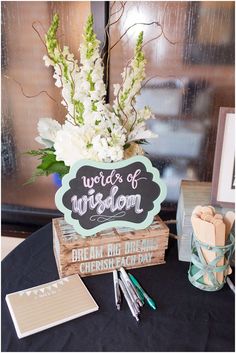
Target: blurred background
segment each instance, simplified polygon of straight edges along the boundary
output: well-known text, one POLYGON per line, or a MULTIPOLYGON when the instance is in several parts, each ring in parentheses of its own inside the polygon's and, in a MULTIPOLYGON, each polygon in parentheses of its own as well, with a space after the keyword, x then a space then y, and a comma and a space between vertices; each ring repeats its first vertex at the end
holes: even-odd
POLYGON ((83 27, 90 11, 94 13, 95 29, 100 40, 104 40, 104 26, 110 15, 113 24, 110 28, 110 46, 119 41, 110 52, 110 60, 108 68, 109 100, 113 100, 113 83, 121 83, 121 73, 128 60, 132 57, 135 43, 139 32, 143 30, 145 43, 150 41, 144 48, 147 61, 146 72, 147 83, 137 101, 138 108, 149 104, 156 117, 149 122, 150 127, 159 137, 151 140, 144 147, 149 157, 160 172, 167 185, 168 193, 167 198, 163 206, 164 210, 175 211, 179 193, 180 180, 184 179, 206 181, 211 181, 212 175, 219 107, 234 107, 234 32, 235 22, 233 1, 133 1, 125 2, 35 1, 2 1, 2 172, 2 235, 26 236, 39 227, 49 222, 51 218, 58 215, 54 201, 54 196, 57 189, 51 177, 40 177, 34 184, 23 185, 31 176, 37 164, 35 158, 24 155, 24 151, 40 148, 34 140, 37 134, 37 122, 40 117, 52 117, 63 123, 65 114, 64 108, 60 103, 60 91, 54 84, 52 69, 44 66, 43 56, 46 48, 32 27, 33 23, 42 37, 50 24, 53 15, 56 11, 60 17, 59 39, 61 43, 69 46, 71 51, 77 56, 83 27), (158 22, 161 26, 153 25, 132 24, 158 22), (42 91, 47 91, 55 100, 50 99, 45 93, 37 94, 42 91), (122 36, 130 26, 131 28, 122 36))

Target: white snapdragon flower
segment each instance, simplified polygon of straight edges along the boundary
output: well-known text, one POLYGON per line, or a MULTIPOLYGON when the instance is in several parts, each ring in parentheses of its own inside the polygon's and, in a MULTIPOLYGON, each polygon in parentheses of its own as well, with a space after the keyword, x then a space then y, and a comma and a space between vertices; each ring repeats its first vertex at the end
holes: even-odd
POLYGON ((90 84, 87 80, 83 79, 82 79, 80 84, 81 86, 81 90, 86 91, 84 92, 89 92, 90 90, 90 84))
POLYGON ((146 107, 138 111, 138 115, 140 119, 147 120, 153 118, 154 118, 154 116, 150 108, 148 107, 146 107))
POLYGON ((123 146, 113 146, 115 147, 110 147, 108 153, 109 151, 109 157, 110 161, 119 161, 123 159, 124 155, 124 151, 123 146))
POLYGON ((74 112, 75 108, 73 104, 71 103, 67 103, 67 110, 69 115, 73 120, 73 124, 74 122, 74 118, 73 115, 74 117, 74 112))
POLYGON ((44 62, 46 67, 49 67, 54 65, 53 61, 46 55, 44 55, 43 58, 44 62))
POLYGON ((91 75, 92 81, 95 82, 101 79, 101 74, 99 70, 98 69, 94 69, 91 75))
POLYGON ((61 76, 61 69, 59 65, 57 63, 54 67, 54 70, 57 75, 61 76))
POLYGON ((154 138, 158 137, 158 136, 144 126, 137 125, 134 130, 132 130, 130 134, 128 136, 127 141, 128 143, 132 141, 138 141, 138 140, 154 138))
POLYGON ((61 128, 61 126, 57 121, 50 118, 41 118, 38 123, 37 127, 39 134, 39 136, 35 138, 36 141, 41 144, 49 148, 53 146, 56 138, 57 133, 61 128))
POLYGON ((92 102, 90 98, 89 97, 85 97, 83 100, 84 112, 84 120, 85 122, 89 120, 90 120, 90 115, 92 111, 92 102))
POLYGON ((111 133, 111 140, 110 144, 113 146, 114 146, 118 144, 122 146, 125 145, 126 139, 126 133, 125 135, 124 130, 114 128, 111 133))
POLYGON ((92 105, 92 101, 97 101, 99 98, 99 92, 95 90, 90 92, 90 97, 91 103, 92 105))
POLYGON ((62 96, 67 103, 67 104, 71 102, 71 89, 70 84, 66 83, 64 83, 62 90, 62 96))
POLYGON ((101 78, 99 81, 98 79, 95 83, 95 91, 98 91, 101 97, 105 95, 106 92, 104 82, 101 78))
POLYGON ((81 64, 80 69, 79 78, 80 79, 76 78, 76 88, 75 92, 76 96, 80 96, 80 99, 84 106, 84 112, 83 114, 84 120, 89 120, 90 114, 92 111, 97 110, 102 111, 101 104, 104 104, 103 100, 106 93, 106 88, 103 79, 103 63, 100 54, 99 48, 100 42, 93 33, 92 25, 93 23, 92 17, 90 17, 87 23, 85 28, 84 37, 85 41, 81 43, 79 50, 80 52, 80 60, 81 64), (96 108, 99 103, 100 107, 96 108), (90 100, 90 103, 87 101, 90 100))
POLYGON ((113 146, 109 146, 107 138, 104 137, 100 135, 97 135, 92 139, 93 149, 97 151, 98 159, 99 161, 106 162, 113 162, 121 160, 123 157, 123 148, 121 145, 113 146))
POLYGON ((53 75, 53 77, 55 80, 55 86, 59 87, 58 88, 62 87, 62 79, 60 74, 59 74, 56 70, 53 75))
POLYGON ((134 129, 138 122, 134 115, 137 113, 133 107, 135 104, 135 98, 139 93, 141 88, 142 82, 145 77, 145 63, 146 63, 142 49, 143 37, 143 33, 141 32, 138 38, 136 45, 134 58, 133 58, 128 67, 126 67, 121 75, 123 80, 122 86, 114 85, 114 101, 113 106, 114 110, 119 117, 123 121, 126 128, 130 133, 130 129, 134 129))

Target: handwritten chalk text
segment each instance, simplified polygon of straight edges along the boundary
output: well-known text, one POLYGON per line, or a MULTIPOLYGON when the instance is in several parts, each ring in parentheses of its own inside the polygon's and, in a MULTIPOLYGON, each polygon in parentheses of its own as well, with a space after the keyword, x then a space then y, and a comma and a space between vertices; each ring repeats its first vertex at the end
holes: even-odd
POLYGON ((95 209, 97 214, 101 215, 106 209, 111 211, 112 213, 116 211, 120 211, 124 209, 127 210, 134 208, 136 214, 139 214, 143 212, 143 208, 140 208, 141 200, 141 194, 129 195, 120 195, 116 197, 118 190, 118 186, 111 186, 110 194, 107 198, 103 199, 103 194, 99 192, 99 193, 95 194, 95 190, 93 189, 88 190, 88 195, 84 195, 78 199, 78 195, 73 195, 71 199, 72 205, 72 211, 79 214, 81 216, 85 214, 88 209, 93 210, 95 209))

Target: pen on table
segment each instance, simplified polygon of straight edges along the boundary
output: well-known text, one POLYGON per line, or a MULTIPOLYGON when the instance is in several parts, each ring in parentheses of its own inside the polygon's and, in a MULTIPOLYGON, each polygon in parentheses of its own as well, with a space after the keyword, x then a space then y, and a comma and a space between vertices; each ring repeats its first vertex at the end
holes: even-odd
POLYGON ((135 309, 138 315, 140 313, 139 306, 137 302, 136 301, 136 297, 134 297, 133 292, 131 292, 130 288, 125 280, 123 275, 122 274, 121 272, 120 274, 120 278, 127 292, 128 296, 129 296, 133 306, 135 309))
POLYGON ((142 301, 141 301, 135 286, 133 284, 128 275, 123 267, 122 268, 121 266, 120 271, 128 288, 131 293, 131 294, 134 299, 138 304, 139 306, 143 306, 143 305, 142 301))
POLYGON ((156 310, 156 305, 154 301, 144 290, 136 279, 133 275, 129 273, 129 276, 132 282, 139 290, 143 295, 149 305, 152 309, 156 310))
POLYGON ((144 305, 144 296, 142 292, 136 287, 135 287, 139 296, 140 299, 143 305, 144 305))
POLYGON ((135 318, 138 323, 139 320, 138 315, 134 307, 129 295, 128 294, 128 293, 123 283, 120 279, 118 279, 120 287, 123 293, 128 305, 130 310, 132 314, 135 318))
POLYGON ((232 282, 228 276, 226 280, 227 282, 227 283, 232 291, 235 293, 235 287, 233 283, 232 282))
POLYGON ((117 270, 114 270, 113 273, 113 281, 114 287, 115 301, 117 309, 118 310, 120 310, 121 299, 121 295, 120 290, 118 279, 118 274, 117 270))

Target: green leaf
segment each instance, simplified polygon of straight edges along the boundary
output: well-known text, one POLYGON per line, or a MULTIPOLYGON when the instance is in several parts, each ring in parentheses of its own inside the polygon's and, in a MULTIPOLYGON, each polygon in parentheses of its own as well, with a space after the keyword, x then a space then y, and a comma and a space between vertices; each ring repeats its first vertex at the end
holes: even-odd
POLYGON ((24 186, 30 184, 34 182, 35 182, 35 181, 38 176, 42 176, 47 174, 43 171, 38 169, 35 170, 37 171, 35 171, 30 179, 27 179, 29 180, 22 185, 24 186))
POLYGON ((32 150, 24 152, 22 153, 26 155, 38 156, 42 156, 48 154, 54 154, 55 152, 54 148, 52 147, 53 148, 48 148, 36 150, 32 150))
POLYGON ((42 162, 37 168, 42 170, 46 170, 55 162, 56 158, 57 157, 53 154, 47 154, 43 156, 42 157, 42 162))
POLYGON ((54 173, 58 173, 61 177, 69 173, 69 167, 65 165, 63 161, 56 161, 56 156, 54 155, 48 155, 44 157, 43 156, 42 162, 36 169, 31 178, 25 183, 22 185, 26 185, 35 182, 36 178, 40 176, 47 176, 54 173))
POLYGON ((44 154, 43 150, 29 150, 31 151, 27 151, 22 154, 36 156, 40 156, 44 154))
POLYGON ((44 149, 44 153, 49 154, 55 154, 55 150, 53 147, 51 148, 44 149))
POLYGON ((62 161, 57 161, 56 158, 55 154, 47 154, 42 157, 42 163, 36 168, 45 172, 45 175, 49 175, 53 173, 57 173, 61 176, 63 176, 69 172, 69 167, 65 165, 66 164, 62 161))
POLYGON ((129 148, 131 144, 130 143, 126 143, 124 146, 124 150, 129 148))
POLYGON ((148 141, 144 139, 142 139, 134 141, 136 144, 148 144, 148 141))
POLYGON ((55 173, 57 173, 62 177, 67 174, 68 174, 70 169, 69 167, 65 165, 63 161, 57 161, 55 162, 49 166, 47 170, 46 169, 47 175, 55 173))

